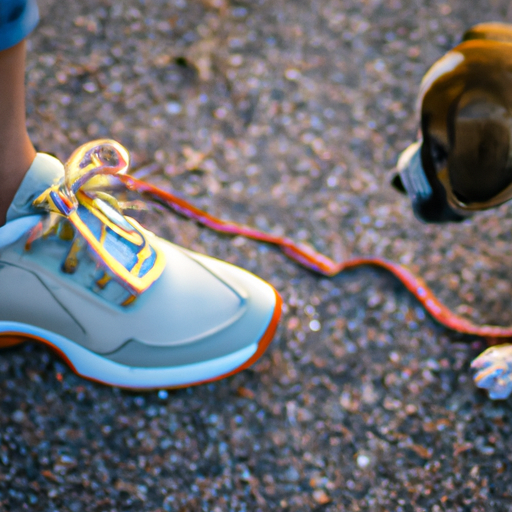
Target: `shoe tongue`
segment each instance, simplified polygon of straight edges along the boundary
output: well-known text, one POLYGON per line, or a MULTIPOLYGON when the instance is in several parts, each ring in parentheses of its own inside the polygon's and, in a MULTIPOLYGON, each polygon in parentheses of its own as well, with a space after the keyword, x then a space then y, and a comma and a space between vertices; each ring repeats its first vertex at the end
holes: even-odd
POLYGON ((38 153, 23 180, 6 214, 6 220, 9 221, 25 216, 32 215, 39 212, 32 206, 32 202, 48 188, 58 182, 64 176, 64 166, 59 160, 47 154, 42 153, 38 153))

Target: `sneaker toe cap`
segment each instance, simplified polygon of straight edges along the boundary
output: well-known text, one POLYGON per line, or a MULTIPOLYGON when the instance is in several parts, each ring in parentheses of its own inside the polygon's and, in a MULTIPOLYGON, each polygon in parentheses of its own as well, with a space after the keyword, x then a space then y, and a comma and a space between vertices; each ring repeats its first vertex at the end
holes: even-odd
POLYGON ((163 367, 170 364, 181 365, 218 358, 251 346, 256 350, 260 341, 273 321, 277 323, 276 312, 281 300, 273 287, 251 273, 227 263, 179 248, 163 241, 162 246, 168 260, 169 268, 148 295, 146 304, 142 305, 141 311, 150 308, 154 314, 152 326, 134 336, 120 348, 107 356, 112 360, 122 364, 149 367, 163 367), (160 287, 164 289, 168 300, 160 295, 160 287), (177 300, 171 300, 174 294, 177 300))

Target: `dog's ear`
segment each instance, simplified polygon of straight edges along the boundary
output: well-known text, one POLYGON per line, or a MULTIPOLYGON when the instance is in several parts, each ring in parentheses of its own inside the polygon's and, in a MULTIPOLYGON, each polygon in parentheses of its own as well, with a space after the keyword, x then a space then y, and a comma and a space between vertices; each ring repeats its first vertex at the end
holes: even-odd
POLYGON ((453 192, 459 201, 467 204, 476 203, 485 203, 492 200, 510 185, 510 169, 507 164, 510 150, 510 135, 506 110, 495 105, 490 105, 478 100, 459 111, 454 123, 454 138, 453 145, 449 154, 448 163, 450 181, 453 192), (490 111, 487 116, 486 110, 490 111))

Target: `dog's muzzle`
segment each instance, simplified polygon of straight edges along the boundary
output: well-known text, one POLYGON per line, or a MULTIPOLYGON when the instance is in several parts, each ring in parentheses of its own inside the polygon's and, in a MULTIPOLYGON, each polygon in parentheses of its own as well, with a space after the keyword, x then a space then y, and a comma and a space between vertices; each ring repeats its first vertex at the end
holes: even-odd
POLYGON ((457 222, 463 221, 465 217, 452 209, 448 203, 446 193, 442 185, 438 182, 431 183, 426 174, 422 162, 422 141, 417 141, 409 146, 400 156, 397 166, 398 174, 395 175, 392 181, 394 188, 407 194, 411 200, 414 213, 419 220, 430 223, 457 222))

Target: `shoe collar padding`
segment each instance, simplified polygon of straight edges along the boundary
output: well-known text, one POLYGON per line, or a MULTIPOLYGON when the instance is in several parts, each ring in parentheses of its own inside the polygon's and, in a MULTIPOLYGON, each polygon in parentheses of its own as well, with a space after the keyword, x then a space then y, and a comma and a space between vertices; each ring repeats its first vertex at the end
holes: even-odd
POLYGON ((59 160, 52 156, 42 153, 38 153, 35 158, 25 176, 7 212, 6 217, 7 222, 11 221, 18 218, 38 213, 32 205, 32 202, 47 189, 58 182, 64 176, 64 166, 59 160))

